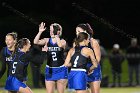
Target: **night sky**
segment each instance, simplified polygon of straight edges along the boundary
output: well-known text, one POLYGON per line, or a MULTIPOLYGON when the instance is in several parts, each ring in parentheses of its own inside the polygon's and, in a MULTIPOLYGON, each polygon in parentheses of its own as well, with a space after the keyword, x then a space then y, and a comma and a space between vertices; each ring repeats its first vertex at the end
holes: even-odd
MULTIPOLYGON (((130 36, 126 35, 129 34, 138 38, 138 40, 140 39, 139 32, 139 15, 140 17, 139 10, 140 12, 139 5, 140 5, 139 0, 1 0, 0 3, 0 12, 1 10, 0 17, 0 39, 1 37, 0 44, 2 48, 5 45, 4 40, 7 33, 14 31, 18 33, 19 38, 26 37, 33 41, 33 40, 35 36, 38 32, 38 24, 42 22, 42 21, 45 22, 48 28, 50 24, 55 22, 61 24, 63 28, 63 38, 65 38, 69 44, 70 46, 75 36, 75 30, 76 26, 80 23, 87 23, 91 24, 91 25, 94 30, 94 37, 100 39, 102 45, 106 48, 111 48, 114 43, 119 43, 121 47, 121 48, 125 48, 129 45, 130 41, 130 36), (120 29, 119 31, 111 28, 110 25, 103 23, 100 18, 101 18, 106 21, 104 22, 110 23, 114 27, 120 29), (6 7, 6 5, 12 7, 20 12, 24 14, 25 15, 22 15, 6 7), (82 10, 83 9, 87 10, 86 12, 82 10), (79 5, 82 8, 78 8, 79 5)), ((41 38, 45 37, 49 37, 48 29, 46 32, 45 31, 41 37, 41 38)))

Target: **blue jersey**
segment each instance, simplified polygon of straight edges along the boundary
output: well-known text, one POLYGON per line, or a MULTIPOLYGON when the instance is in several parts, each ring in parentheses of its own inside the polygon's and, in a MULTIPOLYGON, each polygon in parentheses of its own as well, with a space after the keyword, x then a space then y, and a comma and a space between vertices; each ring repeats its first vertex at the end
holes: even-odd
POLYGON ((67 67, 65 67, 63 66, 64 62, 64 50, 63 48, 58 46, 57 43, 53 43, 52 40, 52 38, 50 38, 47 45, 48 49, 47 54, 47 63, 45 73, 45 79, 48 81, 54 81, 62 79, 67 79, 68 75, 68 71, 67 67))
POLYGON ((58 67, 64 64, 64 49, 63 48, 58 46, 57 43, 53 43, 52 40, 52 38, 50 38, 48 43, 47 46, 48 46, 47 57, 48 61, 47 59, 47 65, 51 67, 58 67))
POLYGON ((13 55, 13 59, 11 65, 10 66, 9 75, 12 76, 16 77, 17 79, 23 82, 25 78, 27 75, 27 68, 29 63, 29 59, 28 61, 27 57, 25 53, 20 51, 19 49, 18 52, 17 52, 13 55))
POLYGON ((27 76, 27 67, 29 63, 27 56, 24 52, 22 52, 19 50, 18 49, 15 53, 15 54, 12 55, 12 60, 10 65, 9 74, 9 75, 6 81, 5 89, 11 91, 19 91, 19 88, 22 87, 24 88, 28 86, 22 82, 25 81, 25 77, 27 76))
POLYGON ((72 61, 70 61, 72 65, 71 68, 81 68, 86 69, 87 61, 88 63, 88 58, 82 54, 81 55, 81 51, 83 47, 82 46, 79 50, 79 48, 75 48, 75 53, 72 55, 71 60, 72 61))
POLYGON ((7 76, 9 76, 9 71, 12 64, 12 58, 13 60, 12 55, 12 51, 10 51, 7 47, 3 47, 3 49, 1 51, 0 57, 1 56, 0 58, 2 63, 2 68, 0 72, 0 79, 2 77, 6 70, 6 63, 8 67, 7 73, 7 76))

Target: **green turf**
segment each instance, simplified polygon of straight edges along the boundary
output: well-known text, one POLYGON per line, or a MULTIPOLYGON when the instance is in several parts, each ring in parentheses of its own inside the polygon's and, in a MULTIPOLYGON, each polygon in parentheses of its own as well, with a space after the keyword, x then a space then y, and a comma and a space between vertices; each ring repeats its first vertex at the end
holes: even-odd
MULTIPOLYGON (((103 63, 103 67, 102 74, 103 76, 108 75, 109 77, 109 81, 111 84, 112 80, 112 71, 111 73, 112 69, 111 71, 111 66, 108 59, 106 58, 103 63)), ((122 64, 122 78, 121 82, 126 83, 128 82, 128 67, 127 60, 125 60, 122 64)))
MULTIPOLYGON (((101 88, 101 92, 99 93, 140 93, 140 87, 128 87, 130 88, 126 87, 127 88, 122 87, 124 88, 101 88)), ((33 91, 33 93, 46 93, 45 89, 32 89, 33 91)), ((6 91, 2 90, 0 90, 0 93, 8 93, 6 91)), ((69 93, 67 89, 65 92, 65 93, 69 93)), ((57 93, 56 91, 55 93, 57 93)))

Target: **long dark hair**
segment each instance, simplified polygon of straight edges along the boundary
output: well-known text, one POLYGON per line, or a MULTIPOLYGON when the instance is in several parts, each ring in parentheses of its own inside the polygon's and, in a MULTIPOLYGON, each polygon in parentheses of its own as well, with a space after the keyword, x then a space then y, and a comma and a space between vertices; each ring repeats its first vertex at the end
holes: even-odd
POLYGON ((88 33, 84 32, 80 32, 75 40, 75 44, 76 46, 74 47, 80 47, 79 43, 83 41, 83 40, 87 40, 89 37, 88 33))
POLYGON ((24 46, 28 44, 29 40, 28 38, 23 38, 19 40, 18 41, 15 46, 15 50, 14 50, 12 55, 14 55, 17 51, 18 53, 18 49, 22 49, 24 46))
POLYGON ((76 27, 79 27, 86 31, 87 31, 87 33, 91 36, 93 36, 94 32, 90 25, 87 23, 86 24, 82 23, 83 24, 80 24, 76 27))

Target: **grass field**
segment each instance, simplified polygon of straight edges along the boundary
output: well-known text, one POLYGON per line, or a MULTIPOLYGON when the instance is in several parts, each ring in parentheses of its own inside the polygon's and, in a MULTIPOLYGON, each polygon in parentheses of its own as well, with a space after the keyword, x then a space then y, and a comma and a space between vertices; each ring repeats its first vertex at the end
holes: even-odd
MULTIPOLYGON (((123 87, 121 88, 101 88, 101 93, 140 93, 140 87, 124 87, 126 88, 123 87)), ((33 91, 33 93, 46 93, 45 89, 32 89, 33 91)), ((0 90, 0 93, 8 93, 6 91, 2 90, 0 90)), ((66 90, 65 93, 71 93, 73 92, 68 92, 68 90, 66 90)), ((57 93, 56 91, 55 93, 57 93)))

